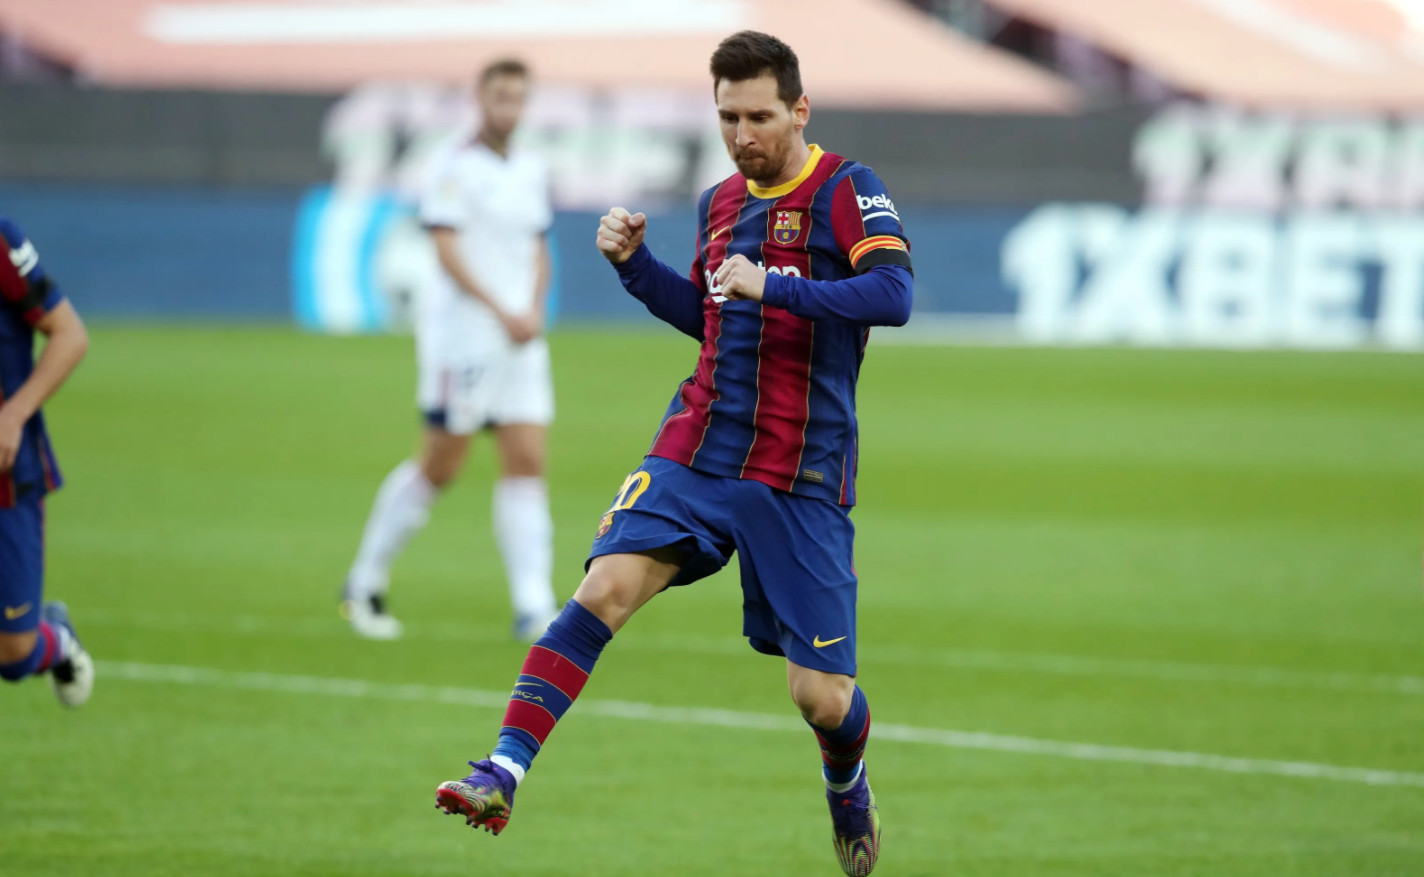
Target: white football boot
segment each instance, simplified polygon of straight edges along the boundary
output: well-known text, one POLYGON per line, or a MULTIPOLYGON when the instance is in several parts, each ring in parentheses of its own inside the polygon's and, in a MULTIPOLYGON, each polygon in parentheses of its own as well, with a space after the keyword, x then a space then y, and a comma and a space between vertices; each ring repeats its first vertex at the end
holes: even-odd
POLYGON ((72 708, 84 705, 92 694, 95 672, 95 662, 82 645, 74 630, 65 604, 58 602, 49 602, 42 607, 42 618, 49 623, 59 637, 58 654, 49 671, 52 687, 58 700, 64 706, 72 708))
POLYGON ((343 618, 348 621, 356 634, 366 639, 388 641, 399 639, 403 633, 403 625, 387 611, 383 595, 373 594, 364 599, 343 597, 340 611, 343 618))

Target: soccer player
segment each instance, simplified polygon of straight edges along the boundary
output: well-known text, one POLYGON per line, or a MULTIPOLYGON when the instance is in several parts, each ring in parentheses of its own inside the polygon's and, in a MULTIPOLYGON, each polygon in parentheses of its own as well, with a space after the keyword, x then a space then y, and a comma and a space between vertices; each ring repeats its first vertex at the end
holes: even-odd
POLYGON ((530 651, 518 677, 493 754, 464 779, 441 784, 437 806, 498 834, 510 819, 515 791, 555 724, 578 696, 605 645, 639 607, 669 585, 685 585, 716 572, 738 553, 744 597, 744 633, 758 652, 785 657, 791 696, 819 740, 836 855, 847 875, 869 875, 879 855, 879 818, 862 759, 870 728, 868 701, 856 681, 856 577, 852 556, 857 440, 854 392, 870 326, 904 324, 909 318, 913 283, 908 244, 893 202, 871 169, 807 143, 802 135, 810 114, 794 52, 773 36, 747 31, 724 39, 710 60, 722 136, 739 172, 700 196, 698 242, 689 279, 654 258, 643 244, 647 218, 616 207, 601 220, 596 243, 629 291, 655 315, 702 343, 696 370, 677 390, 643 464, 627 478, 597 528, 585 579, 559 616, 530 651))
POLYGON ((477 96, 483 120, 476 136, 436 158, 419 213, 435 244, 443 275, 418 303, 417 346, 419 369, 418 402, 425 420, 419 459, 401 462, 380 486, 344 589, 342 611, 358 634, 372 639, 396 639, 403 628, 385 607, 390 568, 397 555, 426 521, 438 493, 448 486, 462 467, 474 433, 488 427, 493 431, 502 470, 493 492, 494 529, 509 583, 516 637, 533 642, 557 613, 552 584, 552 524, 543 472, 547 429, 553 418, 553 394, 548 345, 542 336, 546 296, 551 275, 547 236, 552 220, 546 169, 538 157, 511 144, 525 106, 531 75, 523 62, 509 58, 489 64, 478 77, 477 96))
POLYGON ((45 496, 61 486, 61 478, 40 406, 57 391, 84 356, 89 342, 81 318, 41 267, 38 252, 13 223, 0 218, 0 362, 0 612, 0 678, 13 683, 47 672, 57 697, 65 706, 78 707, 90 699, 95 666, 76 635, 64 603, 43 602, 45 496), (35 330, 48 336, 37 362, 33 351, 35 330))

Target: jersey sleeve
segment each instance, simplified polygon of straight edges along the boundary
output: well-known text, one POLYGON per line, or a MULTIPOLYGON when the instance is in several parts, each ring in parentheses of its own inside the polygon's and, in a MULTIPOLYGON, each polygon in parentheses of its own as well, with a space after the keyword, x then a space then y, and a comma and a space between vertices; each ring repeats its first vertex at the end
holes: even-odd
POLYGON ((897 210, 884 185, 869 167, 858 166, 839 182, 834 192, 831 207, 832 224, 838 247, 848 260, 856 274, 862 274, 879 265, 898 265, 912 271, 909 242, 904 232, 897 210))
POLYGON ((17 313, 30 325, 34 325, 63 301, 63 296, 57 285, 52 282, 40 264, 38 253, 34 246, 13 223, 0 219, 0 244, 7 252, 7 258, 0 258, 0 305, 17 313))
POLYGON ((462 189, 453 150, 434 157, 419 203, 419 212, 421 223, 428 228, 437 227, 460 229, 464 223, 462 189))

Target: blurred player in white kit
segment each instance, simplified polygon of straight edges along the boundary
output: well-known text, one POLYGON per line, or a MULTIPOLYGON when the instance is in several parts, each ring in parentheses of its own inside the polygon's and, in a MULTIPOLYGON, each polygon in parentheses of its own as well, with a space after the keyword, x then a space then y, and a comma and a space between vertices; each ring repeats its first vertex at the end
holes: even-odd
POLYGON ((402 462, 388 475, 379 490, 342 595, 342 612, 358 635, 374 639, 396 639, 403 630, 386 605, 390 569, 397 555, 426 521, 436 497, 459 473, 474 433, 489 427, 495 437, 501 472, 493 494, 494 529, 509 582, 516 638, 535 640, 557 614, 552 585, 552 523, 543 473, 547 430, 554 412, 549 350, 542 333, 551 268, 546 236, 552 221, 546 170, 540 158, 510 145, 530 90, 530 70, 517 59, 492 62, 478 75, 477 96, 482 118, 478 133, 437 155, 420 201, 420 220, 433 238, 441 268, 438 282, 423 292, 417 308, 418 404, 425 422, 419 458, 402 462))

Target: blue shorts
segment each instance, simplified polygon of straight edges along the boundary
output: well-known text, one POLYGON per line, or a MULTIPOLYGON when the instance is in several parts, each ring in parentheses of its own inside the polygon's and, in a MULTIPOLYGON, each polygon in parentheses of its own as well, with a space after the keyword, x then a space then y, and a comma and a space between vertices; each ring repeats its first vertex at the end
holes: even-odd
POLYGON ((43 585, 44 559, 44 500, 41 491, 34 491, 33 495, 20 497, 15 507, 0 509, 0 633, 23 633, 38 629, 43 585))
POLYGON ((829 673, 856 676, 856 611, 857 579, 853 564, 854 528, 847 508, 823 500, 793 496, 755 481, 708 475, 663 458, 647 457, 639 470, 630 475, 600 525, 588 558, 675 546, 684 553, 684 564, 670 585, 686 585, 719 571, 735 553, 739 556, 743 595, 743 632, 755 650, 784 657, 801 666, 829 673))

